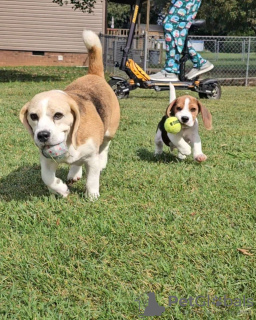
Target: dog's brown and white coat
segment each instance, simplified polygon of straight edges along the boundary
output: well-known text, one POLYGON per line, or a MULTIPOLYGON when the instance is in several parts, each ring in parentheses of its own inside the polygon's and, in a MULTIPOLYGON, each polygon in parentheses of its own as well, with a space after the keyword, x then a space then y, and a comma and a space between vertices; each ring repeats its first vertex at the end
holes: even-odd
POLYGON ((209 131, 212 127, 212 117, 209 111, 195 98, 188 95, 179 97, 171 102, 166 111, 165 115, 159 123, 157 131, 155 138, 155 154, 161 154, 163 150, 163 143, 167 144, 173 151, 174 147, 178 149, 178 156, 180 159, 184 159, 191 154, 191 146, 193 150, 193 156, 196 161, 201 162, 206 160, 207 158, 205 154, 203 154, 202 149, 201 140, 198 131, 198 124, 197 115, 201 113, 204 125, 209 131), (166 119, 171 116, 177 117, 181 124, 182 128, 180 132, 176 134, 167 133, 164 128, 164 123, 166 119))
POLYGON ((52 192, 59 194, 65 197, 69 194, 69 190, 66 184, 60 179, 55 176, 56 170, 59 163, 66 163, 71 165, 67 179, 73 182, 79 180, 82 176, 82 165, 85 164, 86 168, 86 194, 92 199, 99 197, 99 182, 101 169, 106 168, 109 145, 118 127, 120 116, 119 104, 115 94, 104 78, 104 74, 102 56, 102 47, 99 39, 97 35, 91 31, 83 31, 83 37, 89 56, 89 66, 88 75, 77 79, 68 86, 64 91, 58 90, 53 90, 37 94, 21 109, 20 118, 22 122, 32 136, 40 151, 41 173, 44 182, 52 192), (41 151, 46 145, 51 146, 57 145, 63 142, 67 145, 68 150, 63 159, 58 160, 45 158, 41 151))

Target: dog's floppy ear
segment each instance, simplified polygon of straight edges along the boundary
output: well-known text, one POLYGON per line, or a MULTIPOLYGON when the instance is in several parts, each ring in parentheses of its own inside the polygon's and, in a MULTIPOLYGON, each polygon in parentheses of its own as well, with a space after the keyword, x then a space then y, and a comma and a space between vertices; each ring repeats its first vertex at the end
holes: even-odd
POLYGON ((174 107, 176 103, 177 99, 176 99, 172 101, 169 105, 166 110, 166 115, 167 117, 174 116, 174 107))
POLYGON ((212 128, 212 116, 209 110, 204 106, 202 104, 199 100, 198 102, 199 112, 201 112, 202 117, 204 125, 207 130, 211 130, 212 128))
POLYGON ((28 131, 32 137, 34 136, 33 131, 27 119, 27 111, 30 104, 30 102, 27 102, 22 108, 19 115, 20 120, 28 131))
POLYGON ((74 115, 74 119, 72 133, 71 138, 72 144, 76 150, 77 144, 77 132, 80 125, 80 113, 79 108, 76 102, 70 97, 68 98, 70 107, 74 115))

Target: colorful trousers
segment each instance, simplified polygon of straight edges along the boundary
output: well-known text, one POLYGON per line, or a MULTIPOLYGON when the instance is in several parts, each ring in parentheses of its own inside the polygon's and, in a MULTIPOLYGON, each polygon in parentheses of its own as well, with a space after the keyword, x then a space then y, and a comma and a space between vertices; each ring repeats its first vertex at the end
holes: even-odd
MULTIPOLYGON (((163 22, 166 46, 166 60, 164 69, 169 72, 174 73, 179 73, 179 62, 181 55, 189 29, 198 12, 202 0, 172 0, 172 4, 170 8, 168 13, 163 22)), ((190 42, 188 41, 189 56, 194 65, 194 68, 200 68, 206 61, 193 48, 190 42)))

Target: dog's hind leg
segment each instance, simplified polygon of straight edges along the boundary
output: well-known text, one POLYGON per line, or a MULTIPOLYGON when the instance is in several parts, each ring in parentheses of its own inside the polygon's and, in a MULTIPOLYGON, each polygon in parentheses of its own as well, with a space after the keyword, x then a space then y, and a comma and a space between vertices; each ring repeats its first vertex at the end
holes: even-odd
POLYGON ((67 178, 68 182, 71 183, 75 182, 81 179, 82 175, 82 166, 72 165, 71 165, 67 178))
POLYGON ((86 178, 87 176, 86 184, 86 194, 90 200, 96 200, 99 196, 99 184, 101 168, 100 161, 100 157, 99 153, 94 153, 91 157, 87 159, 85 163, 86 169, 86 178))
POLYGON ((100 147, 100 152, 99 150, 100 154, 99 153, 100 157, 100 164, 101 170, 105 169, 107 164, 108 159, 108 155, 109 147, 111 142, 110 138, 106 137, 105 137, 103 142, 101 146, 100 147))
POLYGON ((162 133, 160 129, 158 129, 155 136, 155 155, 159 155, 162 154, 163 150, 163 146, 162 133))

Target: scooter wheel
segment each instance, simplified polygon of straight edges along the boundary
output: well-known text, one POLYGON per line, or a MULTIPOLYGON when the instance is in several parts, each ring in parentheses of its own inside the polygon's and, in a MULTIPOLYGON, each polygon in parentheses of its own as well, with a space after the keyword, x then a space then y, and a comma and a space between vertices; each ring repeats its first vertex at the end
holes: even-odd
POLYGON ((111 87, 119 100, 120 99, 128 98, 129 94, 129 90, 127 90, 127 86, 125 82, 120 80, 111 79, 108 83, 111 87))
POLYGON ((219 83, 215 83, 211 93, 207 93, 201 92, 198 93, 200 98, 203 99, 210 99, 217 100, 221 98, 221 87, 219 83))

